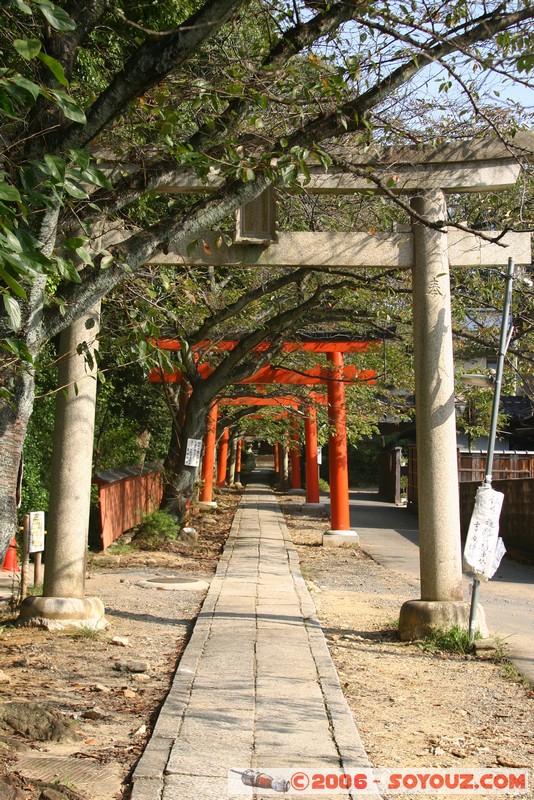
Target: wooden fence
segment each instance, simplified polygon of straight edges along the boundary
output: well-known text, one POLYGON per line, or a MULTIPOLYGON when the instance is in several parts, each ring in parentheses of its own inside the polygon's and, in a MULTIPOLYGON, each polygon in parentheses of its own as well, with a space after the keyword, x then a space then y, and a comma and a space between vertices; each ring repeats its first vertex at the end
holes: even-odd
MULTIPOLYGON (((511 556, 534 563, 534 452, 497 451, 494 456, 492 475, 492 486, 504 494, 503 506, 500 518, 500 534, 511 556)), ((466 536, 474 504, 476 489, 484 481, 486 461, 486 453, 478 451, 458 451, 459 484, 462 537, 466 536)), ((414 511, 417 507, 417 447, 410 447, 408 459, 408 507, 414 511)))
MULTIPOLYGON (((518 479, 492 481, 492 488, 505 494, 500 519, 500 534, 511 557, 534 564, 534 478, 520 478, 518 479)), ((460 482, 460 506, 462 538, 466 537, 474 505, 475 495, 480 482, 460 482)))
MULTIPOLYGON (((502 480, 515 480, 527 478, 534 478, 534 452, 518 451, 497 451, 494 455, 493 469, 492 471, 493 481, 502 480)), ((486 460, 486 453, 482 451, 458 451, 458 470, 460 483, 476 482, 480 483, 484 480, 486 460)), ((416 446, 410 446, 408 453, 408 487, 407 491, 408 507, 417 507, 418 502, 417 489, 417 450, 416 446)))
POLYGON ((138 524, 144 515, 157 509, 162 498, 163 484, 160 471, 152 464, 145 467, 133 467, 103 471, 96 474, 93 481, 98 485, 101 548, 104 550, 126 531, 138 524))
POLYGON ((378 484, 378 491, 380 498, 386 502, 390 502, 400 504, 401 500, 401 464, 402 448, 396 447, 380 453, 378 464, 379 469, 378 484))

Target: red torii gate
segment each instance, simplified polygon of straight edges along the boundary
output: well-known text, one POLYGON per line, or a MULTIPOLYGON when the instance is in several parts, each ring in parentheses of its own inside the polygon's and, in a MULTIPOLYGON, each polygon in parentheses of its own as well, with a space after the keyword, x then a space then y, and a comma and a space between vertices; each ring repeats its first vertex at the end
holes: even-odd
MULTIPOLYGON (((241 384, 256 384, 277 383, 299 385, 327 384, 328 409, 329 421, 333 431, 329 439, 331 529, 324 535, 323 543, 336 545, 357 540, 357 533, 350 530, 350 521, 346 427, 345 391, 344 384, 355 380, 373 383, 376 376, 375 370, 358 370, 353 365, 343 366, 343 352, 367 352, 372 344, 379 347, 381 342, 336 340, 331 339, 324 341, 285 342, 281 349, 291 353, 300 350, 326 354, 333 369, 326 370, 320 366, 299 373, 287 368, 264 366, 253 375, 239 382, 241 384)), ((208 428, 205 439, 205 454, 202 466, 203 487, 200 498, 202 502, 212 502, 217 406, 214 402, 208 416, 208 428)), ((317 434, 313 419, 306 430, 311 445, 307 450, 307 478, 313 474, 317 476, 317 434)), ((161 370, 152 370, 148 379, 154 382, 186 382, 185 376, 177 368, 172 374, 161 370)), ((202 349, 231 350, 238 341, 224 341, 214 344, 207 342, 195 346, 194 350, 199 356, 202 349)), ((173 350, 182 349, 179 340, 164 339, 153 342, 164 349, 173 350)), ((200 376, 206 378, 216 369, 207 363, 197 365, 200 376)), ((264 342, 253 350, 257 352, 266 352, 271 344, 264 342)), ((309 503, 319 502, 318 485, 316 493, 313 487, 309 503)), ((218 485, 221 479, 222 466, 218 476, 218 485)))
MULTIPOLYGON (((220 405, 267 407, 277 407, 281 408, 289 406, 295 408, 305 405, 304 418, 305 438, 306 506, 311 507, 321 506, 320 499, 318 477, 318 443, 316 417, 316 405, 327 405, 327 395, 317 392, 311 392, 307 397, 299 398, 292 396, 270 396, 260 397, 248 396, 224 397, 219 400, 220 405)), ((297 447, 293 446, 290 450, 291 464, 291 490, 297 490, 301 489, 300 474, 300 454, 297 447)), ((280 473, 279 452, 275 446, 274 456, 275 460, 275 471, 280 473)), ((293 445, 298 445, 299 439, 293 430, 292 439, 293 445)), ((262 418, 260 414, 251 416, 251 418, 262 418)))

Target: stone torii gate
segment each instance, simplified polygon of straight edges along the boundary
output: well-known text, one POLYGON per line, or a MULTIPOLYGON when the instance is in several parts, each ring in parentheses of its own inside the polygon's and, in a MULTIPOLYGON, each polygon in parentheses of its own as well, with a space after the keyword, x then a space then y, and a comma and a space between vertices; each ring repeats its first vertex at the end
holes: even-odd
MULTIPOLYGON (((417 439, 420 444, 418 478, 420 549, 421 599, 405 603, 401 610, 399 632, 402 639, 418 638, 432 627, 449 627, 456 623, 467 625, 469 607, 463 601, 456 440, 450 284, 450 267, 505 266, 510 256, 519 265, 531 264, 530 234, 507 233, 498 243, 489 241, 497 232, 482 232, 478 235, 454 228, 447 231, 447 194, 512 189, 521 169, 517 158, 503 142, 470 140, 434 148, 411 148, 369 149, 363 153, 340 147, 337 152, 349 166, 349 170, 312 168, 310 180, 302 179, 309 194, 343 194, 387 190, 408 196, 413 215, 411 229, 391 234, 347 233, 284 233, 275 230, 274 201, 270 193, 240 211, 236 238, 231 246, 209 247, 210 243, 221 240, 218 232, 206 234, 191 254, 186 248, 154 257, 153 263, 176 263, 297 268, 302 266, 355 268, 396 268, 412 270, 417 439)), ((163 192, 215 191, 220 180, 214 173, 205 183, 185 172, 183 181, 165 185, 163 192)), ((534 149, 532 133, 515 141, 531 159, 534 149)))
MULTIPOLYGON (((418 473, 421 574, 421 599, 407 603, 401 611, 400 636, 406 639, 423 635, 430 626, 447 626, 456 621, 466 622, 469 607, 462 602, 451 323, 449 285, 449 267, 505 266, 510 256, 519 265, 531 263, 530 235, 509 233, 497 244, 462 230, 446 230, 447 193, 499 191, 514 187, 521 166, 508 145, 500 142, 470 140, 433 148, 366 148, 364 152, 347 147, 336 150, 348 168, 327 170, 314 164, 301 182, 309 194, 347 194, 386 190, 409 197, 413 215, 412 229, 389 234, 351 233, 288 233, 275 231, 274 199, 270 195, 241 209, 234 244, 210 247, 210 242, 221 242, 219 232, 207 232, 198 238, 204 241, 189 254, 186 248, 156 255, 150 262, 200 265, 298 267, 389 268, 412 269, 413 283, 417 434, 423 461, 418 473)), ((84 597, 84 549, 64 550, 69 560, 68 579, 64 583, 61 597, 36 598, 47 602, 41 608, 28 603, 28 617, 58 616, 55 605, 70 609, 72 598, 84 597)), ((185 171, 181 178, 160 186, 160 193, 204 193, 217 190, 220 180, 215 173, 203 181, 185 171)), ((80 464, 89 485, 91 468, 90 451, 81 452, 65 426, 62 459, 80 464)), ((65 491, 61 536, 70 527, 79 530, 79 506, 74 492, 65 491)), ((533 134, 517 134, 513 146, 532 159, 534 151, 533 134)))

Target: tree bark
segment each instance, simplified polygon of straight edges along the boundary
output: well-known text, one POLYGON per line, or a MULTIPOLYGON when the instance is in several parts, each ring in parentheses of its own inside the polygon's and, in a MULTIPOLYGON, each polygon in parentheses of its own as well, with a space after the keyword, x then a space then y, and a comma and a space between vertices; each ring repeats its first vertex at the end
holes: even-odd
POLYGON ((12 396, 8 401, 3 401, 0 410, 0 435, 2 443, 0 450, 0 559, 3 560, 11 539, 17 531, 17 489, 19 470, 27 427, 33 409, 34 393, 34 380, 31 372, 23 371, 13 379, 12 396))
MULTIPOLYGON (((160 508, 171 514, 178 524, 182 524, 189 504, 193 497, 198 476, 198 467, 184 465, 187 439, 203 439, 206 432, 206 419, 212 397, 210 392, 206 390, 206 386, 192 393, 188 401, 178 448, 176 446, 176 441, 171 443, 175 465, 173 470, 166 470, 163 496, 160 508)), ((174 410, 178 413, 178 407, 174 410)))

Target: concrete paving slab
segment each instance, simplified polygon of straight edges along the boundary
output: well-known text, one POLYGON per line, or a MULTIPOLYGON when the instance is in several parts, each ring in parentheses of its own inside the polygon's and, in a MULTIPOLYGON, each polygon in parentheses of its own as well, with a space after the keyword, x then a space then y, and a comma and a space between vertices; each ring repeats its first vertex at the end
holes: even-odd
MULTIPOLYGON (((315 609, 299 569, 299 563, 276 499, 267 487, 249 484, 194 630, 157 723, 153 737, 133 775, 134 800, 145 800, 150 784, 155 792, 150 800, 229 799, 227 779, 229 768, 246 768, 310 765, 315 769, 341 767, 344 762, 368 767, 369 763, 341 690, 323 635, 315 616, 315 609)), ((266 793, 250 791, 249 796, 261 797, 266 793)))

